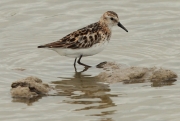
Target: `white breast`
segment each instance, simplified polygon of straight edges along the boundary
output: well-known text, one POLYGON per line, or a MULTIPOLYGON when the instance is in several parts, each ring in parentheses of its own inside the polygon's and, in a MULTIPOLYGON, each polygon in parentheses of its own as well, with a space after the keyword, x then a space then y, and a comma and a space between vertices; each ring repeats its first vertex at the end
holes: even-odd
POLYGON ((53 48, 51 49, 55 51, 60 55, 70 57, 77 58, 75 57, 80 57, 80 55, 87 56, 91 56, 96 54, 100 52, 104 49, 108 42, 109 41, 103 41, 105 42, 98 43, 89 48, 83 49, 72 49, 66 48, 68 49, 58 48, 53 48))

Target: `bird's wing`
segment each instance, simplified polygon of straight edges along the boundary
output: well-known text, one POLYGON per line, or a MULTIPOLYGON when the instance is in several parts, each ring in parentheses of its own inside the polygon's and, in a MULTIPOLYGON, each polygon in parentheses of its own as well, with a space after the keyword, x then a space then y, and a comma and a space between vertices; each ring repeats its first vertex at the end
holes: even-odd
POLYGON ((101 39, 101 25, 100 27, 99 22, 91 24, 89 26, 85 27, 74 32, 64 37, 58 41, 47 44, 40 46, 37 47, 40 48, 69 48, 73 49, 84 48, 88 48, 92 46, 93 46, 93 44, 99 43, 101 39))

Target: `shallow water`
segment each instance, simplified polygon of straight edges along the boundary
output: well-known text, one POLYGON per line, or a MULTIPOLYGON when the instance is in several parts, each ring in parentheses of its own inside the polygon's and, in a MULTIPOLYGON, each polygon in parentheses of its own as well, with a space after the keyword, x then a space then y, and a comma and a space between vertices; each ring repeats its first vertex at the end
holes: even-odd
MULTIPOLYGON (((14 121, 20 119, 26 121, 55 120, 68 121, 70 120, 85 121, 110 121, 112 120, 117 121, 121 120, 128 121, 179 121, 180 115, 179 89, 180 85, 179 80, 170 85, 165 85, 155 86, 150 83, 128 84, 119 83, 115 84, 105 84, 100 82, 95 76, 103 70, 95 68, 96 64, 105 61, 113 61, 130 66, 150 67, 155 66, 167 68, 173 70, 179 75, 180 73, 180 55, 179 57, 180 44, 179 40, 180 36, 180 20, 180 1, 176 0, 153 0, 149 1, 139 0, 118 0, 110 1, 106 0, 100 1, 75 1, 49 0, 36 2, 36 0, 27 1, 21 0, 1 0, 0 3, 0 68, 0 120, 14 121), (37 46, 57 40, 69 33, 84 26, 97 21, 103 13, 108 10, 117 12, 122 23, 129 31, 128 33, 117 27, 113 27, 113 34, 110 43, 106 49, 101 53, 91 57, 83 58, 83 62, 95 66, 83 73, 75 73, 72 64, 74 59, 60 56, 53 51, 42 49, 37 49, 37 46), (45 82, 54 85, 59 91, 59 96, 39 97, 36 99, 20 101, 13 100, 10 95, 10 86, 12 82, 28 76, 36 76, 40 78, 45 82), (21 68, 26 70, 21 72, 21 68)), ((78 71, 84 70, 81 66, 78 66, 78 71)))

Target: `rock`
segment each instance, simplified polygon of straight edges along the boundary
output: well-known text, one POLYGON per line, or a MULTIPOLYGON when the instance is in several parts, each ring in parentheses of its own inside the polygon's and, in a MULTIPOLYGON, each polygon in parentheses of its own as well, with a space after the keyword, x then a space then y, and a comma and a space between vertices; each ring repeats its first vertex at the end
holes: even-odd
POLYGON ((12 89, 11 92, 12 97, 20 97, 27 98, 31 98, 38 95, 36 92, 32 92, 29 88, 30 87, 25 87, 17 86, 17 87, 12 89))
POLYGON ((177 74, 174 72, 173 71, 161 68, 154 67, 150 68, 140 67, 129 67, 121 65, 111 62, 106 62, 105 64, 101 65, 102 67, 105 71, 100 73, 97 77, 101 79, 100 80, 105 82, 112 83, 122 82, 127 83, 140 83, 149 81, 153 82, 155 81, 160 82, 164 81, 173 80, 176 78, 177 78, 177 74))
POLYGON ((177 79, 177 74, 170 70, 168 70, 160 68, 160 69, 154 71, 150 77, 151 82, 167 81, 174 80, 176 77, 177 79))
POLYGON ((35 96, 42 95, 46 95, 51 89, 51 87, 47 84, 43 84, 41 79, 37 78, 38 77, 34 77, 30 76, 32 77, 27 77, 27 78, 16 81, 12 83, 11 88, 12 86, 11 93, 12 97, 18 97, 31 98, 35 96))

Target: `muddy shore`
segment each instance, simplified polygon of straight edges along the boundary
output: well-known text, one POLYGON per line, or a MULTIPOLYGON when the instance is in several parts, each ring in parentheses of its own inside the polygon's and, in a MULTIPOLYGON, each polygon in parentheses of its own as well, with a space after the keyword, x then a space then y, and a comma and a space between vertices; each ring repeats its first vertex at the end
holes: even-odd
MULTIPOLYGON (((133 83, 142 83, 146 82, 161 83, 167 83, 176 81, 177 75, 176 73, 170 70, 156 67, 149 68, 143 67, 129 67, 117 64, 118 63, 110 62, 106 62, 108 63, 99 64, 98 67, 104 69, 102 70, 104 71, 97 75, 97 78, 99 78, 99 81, 109 83, 109 84, 122 82, 126 84, 133 83)), ((49 85, 48 84, 44 84, 42 80, 37 77, 30 76, 32 77, 26 77, 28 78, 18 80, 12 83, 11 88, 12 86, 11 93, 12 97, 15 98, 20 98, 18 97, 25 98, 31 98, 41 96, 48 96, 50 91, 55 90, 53 91, 58 92, 56 89, 49 85)))

